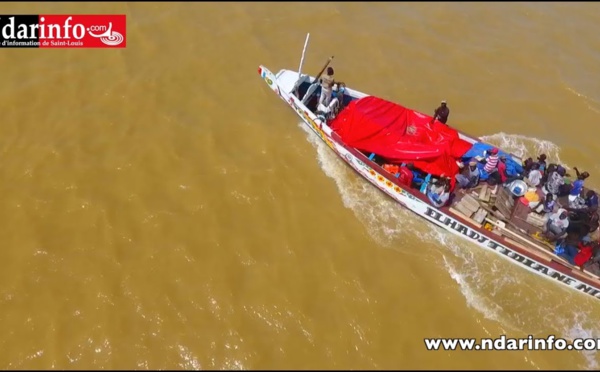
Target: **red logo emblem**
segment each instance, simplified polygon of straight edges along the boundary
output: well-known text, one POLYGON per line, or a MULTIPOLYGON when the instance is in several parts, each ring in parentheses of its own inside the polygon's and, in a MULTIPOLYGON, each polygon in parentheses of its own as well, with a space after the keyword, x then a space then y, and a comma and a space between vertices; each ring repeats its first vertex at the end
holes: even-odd
POLYGON ((0 47, 35 48, 126 48, 126 15, 0 15, 0 47))

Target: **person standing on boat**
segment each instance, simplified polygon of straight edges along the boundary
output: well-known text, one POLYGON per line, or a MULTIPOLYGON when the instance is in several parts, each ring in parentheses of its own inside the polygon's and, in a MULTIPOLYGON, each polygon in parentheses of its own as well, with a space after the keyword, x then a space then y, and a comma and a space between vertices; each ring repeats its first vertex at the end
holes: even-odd
POLYGON ((546 183, 544 192, 549 192, 554 195, 558 195, 561 187, 564 185, 564 178, 566 171, 564 168, 559 166, 552 173, 548 174, 547 183, 546 183))
POLYGON ((462 173, 456 174, 455 179, 459 184, 461 188, 465 189, 474 187, 478 185, 480 177, 480 173, 477 167, 477 161, 471 160, 469 163, 469 167, 464 171, 462 173))
POLYGON ((334 70, 332 67, 328 67, 325 75, 321 75, 321 92, 319 100, 319 105, 324 105, 322 106, 328 107, 331 101, 332 95, 333 87, 335 83, 334 76, 334 70))
POLYGON ((546 171, 547 165, 546 161, 547 157, 546 154, 542 154, 536 159, 538 160, 537 163, 539 166, 539 168, 538 168, 542 173, 546 171))
POLYGON ((587 172, 580 173, 576 166, 574 168, 577 176, 577 180, 573 182, 568 198, 570 203, 573 203, 581 194, 583 190, 584 186, 584 181, 589 177, 589 173, 587 172))
POLYGON ((442 100, 440 105, 434 112, 434 121, 437 120, 444 124, 447 122, 450 111, 448 107, 447 108, 447 104, 446 100, 442 100))
POLYGON ((532 187, 536 187, 540 184, 542 177, 542 173, 539 168, 541 167, 538 163, 534 163, 528 175, 525 179, 525 181, 528 185, 532 187))

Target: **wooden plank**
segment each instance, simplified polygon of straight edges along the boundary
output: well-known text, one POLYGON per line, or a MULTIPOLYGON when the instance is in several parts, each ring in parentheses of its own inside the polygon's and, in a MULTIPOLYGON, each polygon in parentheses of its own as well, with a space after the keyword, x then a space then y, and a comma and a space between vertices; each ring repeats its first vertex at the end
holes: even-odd
POLYGON ((501 220, 507 220, 507 218, 499 211, 495 211, 490 208, 490 207, 484 205, 480 206, 487 211, 489 213, 497 218, 501 220))
POLYGON ((470 218, 473 214, 473 212, 469 209, 462 203, 459 203, 454 206, 460 213, 468 218, 470 218))
POLYGON ((488 188, 483 199, 485 202, 489 202, 491 198, 491 190, 489 189, 488 188))
POLYGON ((499 185, 495 185, 493 189, 491 189, 491 194, 495 196, 497 195, 499 189, 500 189, 499 185))
POLYGON ((524 221, 536 227, 541 228, 546 224, 546 219, 543 217, 535 213, 531 212, 527 216, 526 220, 524 221))
POLYGON ((501 214, 505 216, 505 219, 509 219, 510 218, 512 214, 510 210, 511 209, 506 208, 506 206, 501 203, 499 205, 498 203, 495 205, 500 212, 501 214))
POLYGON ((472 196, 468 194, 464 194, 466 195, 462 198, 462 201, 467 202, 465 203, 471 204, 477 206, 479 205, 479 202, 472 196))
POLYGON ((465 195, 459 202, 464 203, 464 207, 468 209, 473 212, 476 212, 479 208, 479 202, 474 198, 470 195, 465 195))
POLYGON ((475 214, 473 218, 476 221, 482 225, 488 213, 485 209, 481 208, 475 213, 475 214))
POLYGON ((488 191, 488 184, 486 183, 481 189, 478 196, 480 200, 485 200, 485 196, 488 191))
POLYGON ((468 222, 480 228, 484 225, 482 224, 481 224, 469 217, 465 215, 460 211, 452 207, 449 208, 450 212, 451 212, 461 217, 467 221, 468 222))

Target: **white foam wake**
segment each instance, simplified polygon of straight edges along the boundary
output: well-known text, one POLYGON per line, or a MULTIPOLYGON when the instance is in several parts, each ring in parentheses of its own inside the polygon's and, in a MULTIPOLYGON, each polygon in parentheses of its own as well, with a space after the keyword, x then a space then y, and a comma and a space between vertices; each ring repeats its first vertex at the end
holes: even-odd
MULTIPOLYGON (((308 133, 308 140, 316 147, 318 160, 325 174, 335 181, 345 206, 351 209, 377 243, 389 248, 406 246, 403 242, 417 238, 441 252, 444 261, 431 267, 445 267, 452 279, 457 283, 469 306, 481 313, 484 317, 498 322, 502 328, 544 338, 549 334, 567 338, 584 337, 600 337, 600 316, 596 299, 587 299, 579 294, 542 279, 500 258, 442 230, 426 222, 394 202, 365 180, 358 176, 311 131, 300 122, 300 127, 308 133)), ((536 157, 544 152, 550 161, 562 164, 559 147, 551 142, 519 135, 499 133, 481 138, 485 141, 522 157, 536 157)), ((582 352, 582 364, 579 368, 598 369, 600 359, 597 352, 582 352)), ((439 260, 433 249, 413 251, 423 260, 439 260)), ((526 361, 536 367, 531 356, 528 352, 525 356, 526 361)))

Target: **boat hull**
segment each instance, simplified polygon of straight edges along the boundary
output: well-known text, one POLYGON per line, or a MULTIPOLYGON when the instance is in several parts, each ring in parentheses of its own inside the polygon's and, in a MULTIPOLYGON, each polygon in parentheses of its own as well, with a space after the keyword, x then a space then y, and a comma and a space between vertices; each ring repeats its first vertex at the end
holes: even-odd
MULTIPOLYGON (((278 78, 262 65, 259 69, 259 74, 276 94, 293 109, 307 127, 313 132, 334 152, 353 169, 364 178, 404 207, 437 226, 451 233, 475 244, 521 266, 530 272, 551 280, 585 295, 600 300, 600 283, 595 283, 558 262, 509 244, 501 242, 498 238, 494 238, 495 234, 473 226, 459 217, 452 215, 443 209, 438 209, 427 203, 417 190, 408 190, 396 181, 375 167, 370 165, 370 161, 356 150, 348 147, 325 125, 297 98, 278 85, 278 78)), ((359 92, 362 96, 366 95, 359 92)))

